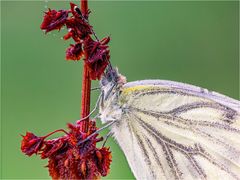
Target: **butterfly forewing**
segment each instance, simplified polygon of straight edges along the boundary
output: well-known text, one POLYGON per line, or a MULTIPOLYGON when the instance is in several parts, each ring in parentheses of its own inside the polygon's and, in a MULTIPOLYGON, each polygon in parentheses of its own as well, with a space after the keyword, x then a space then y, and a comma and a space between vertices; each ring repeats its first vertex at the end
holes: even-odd
POLYGON ((240 105, 238 101, 216 93, 197 87, 180 83, 176 83, 169 81, 153 81, 139 81, 131 83, 127 83, 123 88, 119 101, 124 112, 120 121, 112 129, 118 142, 125 154, 132 170, 137 179, 223 179, 240 179, 240 117, 239 112, 240 105))

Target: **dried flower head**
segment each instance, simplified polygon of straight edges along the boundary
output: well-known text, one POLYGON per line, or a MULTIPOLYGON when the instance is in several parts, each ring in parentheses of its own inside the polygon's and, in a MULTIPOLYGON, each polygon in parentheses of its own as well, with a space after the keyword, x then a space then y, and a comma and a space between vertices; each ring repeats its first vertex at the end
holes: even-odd
POLYGON ((95 41, 89 36, 84 42, 84 49, 86 58, 86 62, 89 68, 90 74, 90 78, 94 80, 99 79, 100 79, 101 76, 109 63, 110 56, 109 52, 109 48, 107 44, 109 43, 110 39, 110 37, 105 38, 100 41, 95 41))
POLYGON ((31 133, 27 133, 26 136, 23 136, 22 145, 22 151, 28 155, 31 156, 33 153, 40 154, 42 159, 48 158, 49 159, 47 167, 48 167, 50 176, 54 179, 96 179, 101 176, 105 176, 109 173, 111 160, 111 153, 107 147, 97 148, 95 144, 103 139, 101 138, 97 138, 98 134, 95 135, 85 142, 78 144, 82 141, 97 130, 95 123, 96 122, 90 121, 89 133, 85 133, 80 131, 80 126, 71 124, 68 125, 70 131, 63 136, 56 139, 50 140, 45 140, 49 135, 42 137, 38 137, 31 133))
POLYGON ((30 132, 26 132, 26 134, 24 137, 22 134, 23 139, 21 144, 21 148, 22 152, 29 156, 30 156, 35 153, 36 155, 37 153, 41 148, 43 144, 43 139, 42 137, 38 137, 34 135, 34 134, 30 132))
POLYGON ((96 38, 96 41, 91 38, 92 33, 96 37, 92 27, 88 22, 89 10, 83 15, 81 11, 76 4, 70 3, 70 10, 60 10, 58 11, 49 9, 47 13, 46 11, 44 17, 41 28, 47 32, 57 29, 61 30, 61 27, 65 25, 69 32, 63 37, 65 41, 71 38, 77 43, 74 45, 71 44, 66 51, 66 60, 80 60, 85 54, 85 59, 89 69, 90 73, 90 78, 93 80, 100 79, 101 76, 109 63, 109 59, 110 59, 108 43, 110 40, 109 36, 105 38, 100 41, 96 38), (69 16, 69 13, 73 15, 69 16), (84 44, 84 49, 83 47, 84 44))
POLYGON ((87 13, 85 17, 84 18, 80 10, 76 4, 72 3, 70 3, 71 10, 72 16, 66 20, 66 26, 69 31, 73 36, 72 36, 75 41, 78 42, 91 34, 92 34, 92 27, 87 20, 87 18, 89 14, 89 12, 87 13))
POLYGON ((60 10, 58 11, 49 9, 47 12, 45 12, 44 18, 42 23, 40 27, 41 29, 46 31, 46 33, 50 31, 58 29, 59 30, 64 26, 67 20, 69 11, 65 10, 60 10))
POLYGON ((66 53, 66 59, 69 60, 80 60, 83 55, 83 53, 82 44, 80 43, 78 43, 74 45, 71 44, 69 48, 67 48, 66 53))
MULTIPOLYGON (((97 129, 95 122, 90 120, 86 120, 87 125, 84 132, 82 131, 85 123, 78 121, 76 125, 68 124, 69 132, 59 129, 43 137, 39 137, 28 131, 23 138, 21 148, 22 152, 29 156, 37 153, 43 159, 48 158, 48 168, 50 176, 54 179, 97 179, 101 176, 105 176, 109 173, 111 160, 111 153, 107 147, 97 148, 96 145, 103 138, 98 138, 97 129), (56 139, 46 140, 46 138, 56 132, 60 132, 61 130, 65 135, 56 139)), ((99 41, 96 35, 88 21, 89 10, 87 10, 87 6, 83 6, 84 12, 83 14, 75 3, 70 3, 70 10, 60 10, 58 11, 49 9, 45 14, 40 28, 46 32, 46 33, 53 30, 59 30, 64 26, 66 26, 68 33, 64 36, 64 40, 73 39, 76 44, 71 44, 69 48, 66 51, 66 60, 79 60, 85 55, 84 61, 88 66, 84 66, 87 73, 84 76, 83 84, 100 78, 108 64, 110 59, 108 43, 110 40, 109 36, 100 41, 99 41), (90 73, 90 79, 88 75, 88 70, 90 73), (93 34, 96 40, 92 39, 93 34)), ((88 106, 91 97, 87 95, 90 93, 90 86, 86 86, 86 88, 82 91, 87 100, 82 104, 88 106)), ((88 108, 83 108, 82 111, 86 114, 88 114, 88 108)))

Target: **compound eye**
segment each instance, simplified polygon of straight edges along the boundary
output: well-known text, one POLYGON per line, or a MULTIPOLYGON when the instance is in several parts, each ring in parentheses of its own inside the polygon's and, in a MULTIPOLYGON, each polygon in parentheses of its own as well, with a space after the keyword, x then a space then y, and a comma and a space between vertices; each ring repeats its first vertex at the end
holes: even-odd
POLYGON ((107 78, 103 77, 100 82, 101 84, 101 86, 105 86, 109 83, 108 82, 107 78))

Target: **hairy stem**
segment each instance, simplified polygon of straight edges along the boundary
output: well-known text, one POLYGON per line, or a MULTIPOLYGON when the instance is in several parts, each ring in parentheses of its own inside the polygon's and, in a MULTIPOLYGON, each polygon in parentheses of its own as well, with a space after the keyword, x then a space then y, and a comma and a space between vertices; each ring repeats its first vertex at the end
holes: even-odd
MULTIPOLYGON (((89 74, 89 71, 86 62, 84 61, 83 71, 82 88, 82 102, 81 117, 83 118, 89 115, 90 111, 90 98, 91 86, 91 82, 89 74)), ((84 17, 86 17, 86 16, 88 12, 88 4, 87 0, 81 0, 81 10, 84 17)), ((89 118, 87 118, 87 119, 81 122, 80 121, 81 131, 86 132, 88 132, 89 122, 89 118)))

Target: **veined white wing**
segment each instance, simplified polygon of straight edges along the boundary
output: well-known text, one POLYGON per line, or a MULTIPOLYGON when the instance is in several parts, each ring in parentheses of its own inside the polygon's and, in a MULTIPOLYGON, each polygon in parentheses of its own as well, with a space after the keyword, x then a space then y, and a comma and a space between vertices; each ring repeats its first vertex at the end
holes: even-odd
POLYGON ((113 125, 112 130, 116 139, 124 152, 131 168, 134 174, 137 179, 240 179, 240 102, 223 95, 194 86, 170 81, 156 80, 147 80, 145 81, 138 81, 125 84, 119 98, 119 102, 123 112, 122 119, 113 125))

